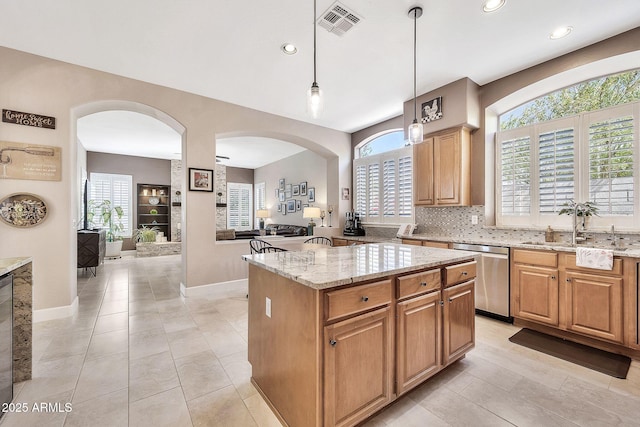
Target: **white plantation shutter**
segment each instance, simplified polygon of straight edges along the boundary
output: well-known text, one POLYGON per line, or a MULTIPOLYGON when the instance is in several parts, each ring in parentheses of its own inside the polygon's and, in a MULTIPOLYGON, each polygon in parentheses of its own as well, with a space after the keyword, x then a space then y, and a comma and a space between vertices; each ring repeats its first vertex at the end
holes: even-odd
POLYGON ((368 165, 368 178, 367 176, 368 189, 367 193, 368 197, 368 208, 366 213, 368 218, 377 218, 380 213, 380 163, 373 163, 368 165))
MULTIPOLYGON (((109 174, 103 173, 90 173, 91 190, 90 194, 94 204, 99 205, 105 200, 111 201, 111 207, 120 206, 123 211, 123 215, 121 219, 124 229, 122 233, 122 237, 130 237, 132 233, 133 220, 132 219, 132 186, 132 175, 109 174)), ((102 223, 102 219, 99 211, 97 208, 93 220, 93 224, 96 228, 107 229, 108 225, 102 223)))
POLYGON ((549 214, 556 214, 563 208, 563 204, 570 200, 575 199, 574 190, 574 145, 575 129, 570 127, 543 132, 538 134, 538 188, 539 212, 549 214))
POLYGON ((632 114, 589 123, 589 200, 596 203, 600 214, 619 215, 634 215, 634 120, 632 114))
POLYGON ((236 230, 247 230, 252 229, 252 220, 253 216, 252 201, 252 184, 234 183, 227 183, 227 226, 236 230))
POLYGON ((501 144, 501 202, 503 215, 526 215, 530 213, 531 209, 531 148, 530 137, 527 135, 505 140, 501 144))
POLYGON ((396 160, 394 159, 383 160, 383 179, 382 183, 383 187, 383 215, 386 217, 391 217, 395 216, 396 212, 397 179, 396 178, 396 160))
POLYGON ((363 214, 363 220, 367 223, 383 223, 396 224, 409 222, 413 221, 413 197, 412 193, 413 183, 412 157, 413 153, 411 146, 379 154, 360 158, 354 160, 354 192, 355 196, 354 205, 356 212, 363 214))

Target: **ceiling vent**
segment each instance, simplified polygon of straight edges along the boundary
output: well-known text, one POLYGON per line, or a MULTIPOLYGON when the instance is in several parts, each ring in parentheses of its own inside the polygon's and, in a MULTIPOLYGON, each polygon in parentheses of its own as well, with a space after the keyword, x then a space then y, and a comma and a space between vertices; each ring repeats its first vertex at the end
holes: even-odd
POLYGON ((335 2, 320 17, 317 22, 319 26, 336 35, 341 36, 351 29, 363 19, 352 10, 339 2, 335 2))

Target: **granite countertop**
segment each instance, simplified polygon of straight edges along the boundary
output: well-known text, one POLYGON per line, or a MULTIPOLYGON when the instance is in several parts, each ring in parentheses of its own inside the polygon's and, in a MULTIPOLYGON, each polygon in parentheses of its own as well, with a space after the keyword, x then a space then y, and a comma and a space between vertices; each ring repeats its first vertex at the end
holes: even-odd
POLYGON ((315 289, 326 289, 343 285, 415 271, 444 264, 466 260, 474 256, 473 252, 433 248, 392 243, 371 243, 362 245, 339 247, 325 247, 308 250, 248 255, 244 255, 243 259, 250 263, 315 289))
MULTIPOLYGON (((576 247, 567 242, 546 242, 542 239, 538 240, 529 240, 525 241, 478 238, 472 238, 445 236, 438 236, 419 234, 404 236, 402 238, 411 239, 473 244, 497 246, 528 249, 549 250, 567 252, 576 252, 576 247)), ((578 246, 588 248, 593 247, 601 249, 612 249, 615 256, 619 256, 636 258, 640 258, 640 246, 632 244, 622 247, 615 247, 607 244, 595 245, 587 243, 578 246)))
POLYGON ((9 273, 18 268, 27 264, 32 261, 32 257, 15 257, 13 258, 6 258, 0 259, 0 276, 9 273))

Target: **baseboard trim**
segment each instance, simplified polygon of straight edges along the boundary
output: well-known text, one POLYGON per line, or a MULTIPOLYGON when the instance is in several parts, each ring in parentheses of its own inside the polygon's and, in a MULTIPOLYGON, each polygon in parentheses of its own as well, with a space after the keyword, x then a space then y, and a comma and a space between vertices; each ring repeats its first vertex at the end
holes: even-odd
POLYGON ((181 281, 180 286, 180 292, 183 297, 198 296, 208 293, 212 291, 218 291, 223 292, 233 290, 238 290, 241 286, 245 290, 248 284, 248 279, 238 279, 229 281, 214 283, 190 287, 186 287, 181 281))
POLYGON ((77 295, 71 305, 57 307, 45 309, 33 310, 33 322, 36 323, 69 317, 71 317, 78 313, 78 305, 79 301, 77 295))

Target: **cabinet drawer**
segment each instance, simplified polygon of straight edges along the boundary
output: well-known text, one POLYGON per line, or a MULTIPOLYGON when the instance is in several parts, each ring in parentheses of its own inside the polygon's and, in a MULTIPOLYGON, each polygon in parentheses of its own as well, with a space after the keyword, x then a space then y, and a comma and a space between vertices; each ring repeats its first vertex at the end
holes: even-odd
POLYGON ((409 239, 402 239, 402 243, 404 244, 411 245, 415 245, 420 246, 422 245, 422 241, 421 240, 409 239))
POLYGON ((438 248, 449 249, 449 243, 445 242, 431 241, 423 241, 421 245, 427 247, 438 248))
POLYGON ((557 267, 558 265, 557 253, 540 251, 533 250, 517 249, 513 249, 513 262, 516 263, 529 264, 541 266, 552 267, 557 267))
POLYGON ((445 267, 445 287, 447 287, 459 283, 467 281, 476 277, 476 270, 477 262, 475 261, 445 267))
POLYGON ((386 280, 325 293, 325 320, 330 321, 378 307, 390 304, 392 298, 391 291, 391 279, 386 280))
POLYGON ((431 291, 436 290, 440 288, 441 279, 440 270, 437 269, 417 273, 398 277, 397 290, 398 299, 402 299, 411 296, 417 295, 431 291))
POLYGON ((613 262, 613 266, 612 270, 605 270, 582 267, 576 267, 576 255, 571 254, 567 254, 565 257, 566 268, 579 271, 592 272, 600 274, 611 275, 622 275, 622 268, 623 264, 622 259, 618 258, 614 258, 613 262))

